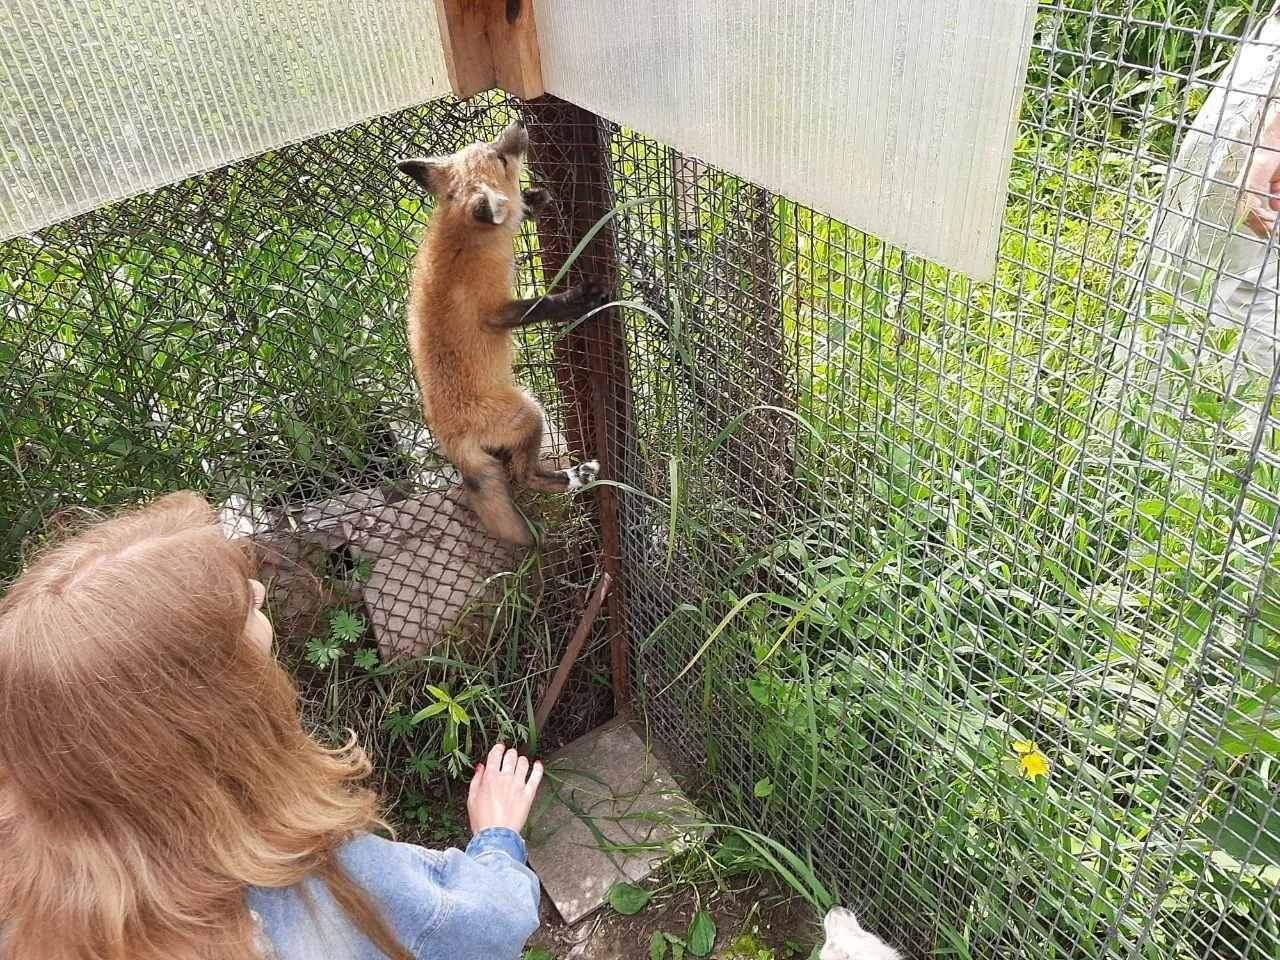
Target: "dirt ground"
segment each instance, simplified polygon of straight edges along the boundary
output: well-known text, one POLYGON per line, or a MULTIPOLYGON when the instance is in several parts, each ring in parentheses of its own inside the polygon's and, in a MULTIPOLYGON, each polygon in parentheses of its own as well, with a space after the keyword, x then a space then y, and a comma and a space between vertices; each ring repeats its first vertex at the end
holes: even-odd
POLYGON ((646 908, 632 916, 621 916, 606 906, 573 926, 565 925, 544 895, 542 908, 543 926, 530 941, 529 947, 546 949, 555 960, 648 960, 650 939, 655 932, 668 932, 685 939, 693 915, 702 908, 714 918, 718 936, 711 956, 755 960, 761 948, 771 949, 776 960, 807 960, 821 933, 820 925, 804 903, 784 895, 768 881, 745 882, 736 877, 729 890, 717 890, 714 883, 688 884, 658 893, 646 908), (739 952, 749 942, 752 953, 739 952))
MULTIPOLYGON (((547 950, 553 960, 649 960, 649 941, 654 932, 669 932, 684 939, 693 915, 701 908, 714 918, 718 935, 712 957, 758 960, 757 954, 731 951, 736 941, 752 942, 755 950, 763 948, 774 951, 771 960, 807 960, 821 936, 821 922, 809 907, 768 877, 738 876, 725 881, 725 889, 718 889, 713 881, 660 887, 648 905, 634 916, 622 916, 606 905, 575 925, 565 924, 544 892, 541 908, 542 925, 527 946, 547 950)), ((465 847, 467 841, 465 795, 459 791, 449 803, 449 830, 429 829, 406 823, 399 832, 399 839, 435 847, 450 846, 465 847)))

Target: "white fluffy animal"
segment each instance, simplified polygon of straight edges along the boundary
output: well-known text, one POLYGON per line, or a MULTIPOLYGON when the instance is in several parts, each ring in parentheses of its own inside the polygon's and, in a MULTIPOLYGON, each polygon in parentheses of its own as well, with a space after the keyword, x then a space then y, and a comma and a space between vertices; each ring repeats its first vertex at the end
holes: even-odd
POLYGON ((854 913, 844 907, 833 907, 824 918, 825 943, 819 955, 819 960, 902 960, 901 954, 874 935, 862 929, 854 913))

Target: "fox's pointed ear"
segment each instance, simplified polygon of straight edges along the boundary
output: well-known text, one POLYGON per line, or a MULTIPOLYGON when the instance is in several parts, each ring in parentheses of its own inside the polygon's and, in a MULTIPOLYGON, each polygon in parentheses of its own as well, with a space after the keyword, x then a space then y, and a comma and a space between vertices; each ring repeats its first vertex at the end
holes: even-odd
POLYGON ((437 195, 444 186, 444 177, 447 161, 437 158, 413 158, 396 161, 399 170, 414 180, 432 195, 437 195))

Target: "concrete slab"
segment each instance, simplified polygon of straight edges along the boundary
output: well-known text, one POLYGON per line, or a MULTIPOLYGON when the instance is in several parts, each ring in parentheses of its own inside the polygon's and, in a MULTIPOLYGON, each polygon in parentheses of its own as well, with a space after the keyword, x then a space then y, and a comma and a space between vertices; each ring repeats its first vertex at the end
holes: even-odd
POLYGON ((693 837, 705 835, 698 812, 680 791, 670 773, 657 761, 632 723, 619 721, 601 727, 565 748, 548 762, 548 771, 534 808, 538 817, 528 830, 529 861, 565 922, 574 923, 605 903, 609 889, 617 882, 639 883, 652 874, 668 855, 681 849, 693 837))
POLYGON ((473 513, 463 504, 460 490, 456 487, 364 512, 349 523, 353 553, 374 560, 371 576, 364 586, 364 599, 383 659, 419 656, 436 650, 469 612, 480 618, 501 593, 504 583, 490 581, 499 573, 516 569, 519 559, 517 550, 489 536, 473 513))

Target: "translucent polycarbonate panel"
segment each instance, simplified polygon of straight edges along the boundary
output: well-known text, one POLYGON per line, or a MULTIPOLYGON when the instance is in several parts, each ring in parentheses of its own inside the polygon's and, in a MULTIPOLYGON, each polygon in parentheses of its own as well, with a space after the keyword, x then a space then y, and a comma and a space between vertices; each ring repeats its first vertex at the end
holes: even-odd
POLYGON ((194 0, 177 4, 160 0, 6 0, 0 7, 0 237, 9 237, 273 148, 436 97, 447 89, 433 2, 406 0, 194 0))
POLYGON ((675 0, 540 0, 536 8, 545 84, 549 91, 884 239, 970 275, 989 280, 993 274, 1014 131, 1036 5, 1030 0, 675 0))

